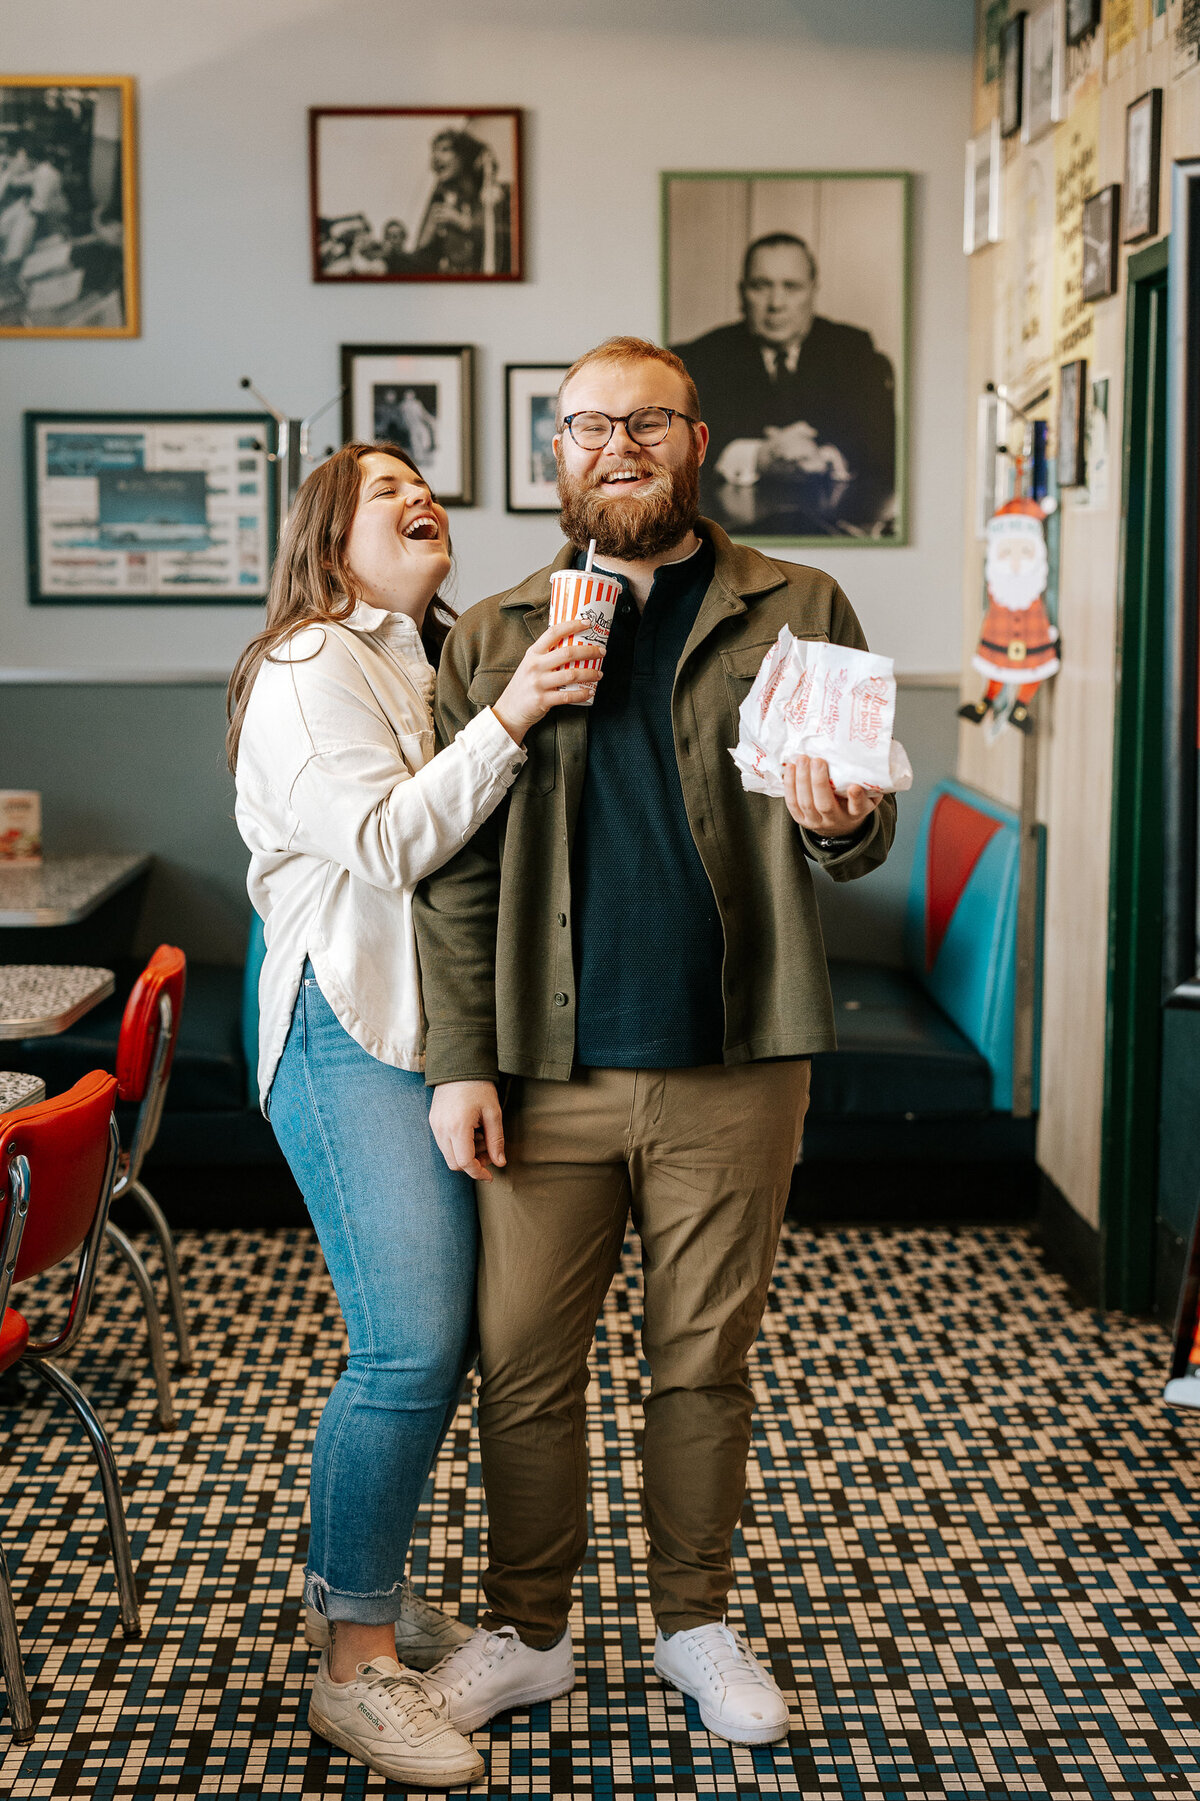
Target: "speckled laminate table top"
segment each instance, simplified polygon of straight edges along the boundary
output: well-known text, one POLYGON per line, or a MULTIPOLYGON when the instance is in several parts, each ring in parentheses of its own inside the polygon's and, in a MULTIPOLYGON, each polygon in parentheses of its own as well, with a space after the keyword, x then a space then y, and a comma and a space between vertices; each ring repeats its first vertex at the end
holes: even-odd
POLYGON ((149 856, 131 853, 98 853, 47 857, 40 867, 0 865, 0 927, 34 927, 73 924, 86 917, 113 894, 149 867, 149 856))
POLYGON ((38 1102, 44 1098, 46 1087, 40 1078, 27 1074, 0 1070, 0 1113, 12 1110, 38 1102))
POLYGON ((110 969, 89 966, 0 964, 0 1040, 54 1035, 66 1029, 114 991, 114 975, 110 969))

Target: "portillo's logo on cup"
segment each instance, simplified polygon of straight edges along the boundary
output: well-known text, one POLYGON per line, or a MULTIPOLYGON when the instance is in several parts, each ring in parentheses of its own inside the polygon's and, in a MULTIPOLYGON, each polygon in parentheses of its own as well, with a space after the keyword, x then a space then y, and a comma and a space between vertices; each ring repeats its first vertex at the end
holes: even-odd
MULTIPOLYGON (((571 646, 589 652, 567 666, 572 669, 599 669, 604 655, 621 587, 616 578, 596 570, 560 570, 551 575, 550 623, 554 625, 576 623, 579 628, 568 641, 571 646)), ((593 690, 585 700, 571 704, 590 706, 595 698, 593 690)))

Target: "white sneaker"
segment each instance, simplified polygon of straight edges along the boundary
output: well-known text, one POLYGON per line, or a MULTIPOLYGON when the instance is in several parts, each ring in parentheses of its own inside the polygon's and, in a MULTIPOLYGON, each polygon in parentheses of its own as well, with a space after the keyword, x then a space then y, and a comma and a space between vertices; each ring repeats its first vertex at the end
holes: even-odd
POLYGON ((523 1708, 568 1692, 576 1681, 569 1630, 551 1649, 539 1650, 524 1645, 512 1627, 504 1627, 493 1633, 481 1628, 422 1679, 432 1704, 461 1733, 473 1732, 499 1713, 515 1708, 523 1708))
POLYGON ((658 1675, 698 1702, 703 1723, 713 1733, 730 1742, 749 1745, 773 1742, 786 1736, 790 1725, 787 1703, 770 1674, 756 1660, 737 1634, 719 1621, 667 1636, 657 1632, 653 1665, 658 1675))
POLYGON ((322 1654, 310 1699, 308 1721, 311 1730, 381 1774, 407 1786, 419 1788, 454 1788, 471 1784, 485 1773, 485 1764, 473 1747, 433 1708, 419 1678, 404 1670, 393 1660, 384 1656, 358 1665, 354 1679, 345 1684, 334 1683, 329 1676, 327 1655, 322 1654))
MULTIPOLYGON (((425 1601, 406 1579, 401 1590, 401 1613, 396 1623, 397 1658, 400 1663, 413 1670, 427 1670, 473 1636, 473 1629, 454 1616, 446 1614, 425 1601)), ((304 1635, 309 1646, 326 1651, 329 1645, 328 1620, 313 1608, 305 1608, 304 1613, 304 1635)))

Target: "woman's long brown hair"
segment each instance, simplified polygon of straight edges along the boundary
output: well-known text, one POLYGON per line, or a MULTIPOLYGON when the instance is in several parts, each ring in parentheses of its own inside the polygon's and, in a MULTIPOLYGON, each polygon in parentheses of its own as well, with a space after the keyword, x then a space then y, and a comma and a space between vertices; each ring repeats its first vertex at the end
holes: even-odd
MULTIPOLYGON (((265 628, 250 641, 238 660, 228 685, 226 753, 230 769, 236 773, 237 752, 247 704, 260 665, 294 633, 313 621, 344 621, 353 611, 359 597, 358 585, 345 557, 345 547, 359 499, 362 458, 375 451, 391 455, 421 477, 409 454, 390 442, 346 444, 308 476, 296 495, 274 563, 267 605, 265 628)), ((421 634, 429 661, 435 665, 455 614, 439 595, 435 595, 427 608, 421 634)))

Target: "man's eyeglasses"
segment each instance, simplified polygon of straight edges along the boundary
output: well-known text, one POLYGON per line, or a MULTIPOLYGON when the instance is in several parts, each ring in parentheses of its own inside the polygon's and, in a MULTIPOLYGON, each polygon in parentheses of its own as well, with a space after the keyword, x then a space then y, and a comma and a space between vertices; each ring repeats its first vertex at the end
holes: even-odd
POLYGON ((631 440, 637 444, 648 447, 662 442, 667 437, 673 418, 678 417, 693 425, 700 422, 676 409, 661 407, 644 407, 627 416, 615 417, 599 411, 581 411, 564 418, 563 424, 578 447, 590 451, 600 449, 607 445, 617 425, 624 425, 631 440))

